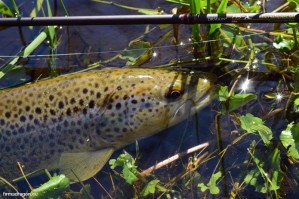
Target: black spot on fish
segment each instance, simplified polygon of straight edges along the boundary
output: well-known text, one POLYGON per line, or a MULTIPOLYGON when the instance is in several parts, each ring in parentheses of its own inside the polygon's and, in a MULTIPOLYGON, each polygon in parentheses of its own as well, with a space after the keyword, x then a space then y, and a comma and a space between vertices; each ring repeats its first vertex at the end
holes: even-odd
POLYGON ((117 90, 122 90, 122 88, 123 87, 119 86, 118 85, 117 90))
POLYGON ((40 123, 38 119, 34 119, 34 124, 39 125, 40 123))
POLYGON ((21 158, 22 162, 27 163, 29 162, 29 159, 25 157, 23 157, 21 158))
POLYGON ((5 115, 7 118, 10 118, 11 114, 10 112, 6 112, 5 115))
POLYGON ((99 92, 97 92, 96 97, 99 98, 101 97, 101 93, 99 92))
POLYGON ((43 136, 41 135, 38 136, 39 141, 43 141, 43 136))
POLYGON ((145 108, 150 108, 151 107, 151 103, 147 102, 146 104, 145 102, 145 108))
POLYGON ((74 146, 69 144, 68 146, 70 150, 73 150, 74 147, 72 147, 74 146))
POLYGON ((71 109, 69 107, 66 112, 67 115, 70 116, 71 116, 71 109))
POLYGON ((17 103, 17 105, 20 105, 18 106, 22 105, 22 101, 20 99, 17 103))
POLYGON ((84 140, 81 138, 80 137, 79 142, 80 144, 84 144, 84 140))
POLYGON ((114 127, 114 132, 119 133, 120 131, 120 130, 117 126, 115 129, 114 127))
POLYGON ((8 129, 5 133, 7 137, 10 137, 11 135, 11 133, 8 129))
POLYGON ((29 117, 30 121, 31 120, 33 119, 33 115, 30 114, 29 117))
POLYGON ((55 118, 53 118, 51 119, 53 123, 56 123, 57 121, 57 119, 55 118))
POLYGON ((52 149, 53 148, 55 147, 55 143, 54 142, 50 142, 49 145, 52 149))
POLYGON ((95 103, 92 99, 89 103, 89 108, 94 108, 95 104, 95 103))
POLYGON ((74 114, 75 113, 79 111, 79 108, 78 107, 74 107, 73 110, 74 114))
MULTIPOLYGON (((12 133, 15 137, 18 133, 15 129, 13 132, 12 130, 12 133)), ((19 143, 21 141, 18 141, 18 139, 21 139, 19 138, 18 137, 17 142, 19 143)))
POLYGON ((84 100, 82 99, 80 99, 79 103, 82 107, 84 104, 84 100))
POLYGON ((35 110, 35 111, 37 114, 41 114, 42 112, 41 108, 37 107, 35 110))
POLYGON ((4 119, 0 119, 0 125, 4 126, 3 125, 5 124, 5 120, 4 119))
POLYGON ((104 91, 107 92, 108 91, 108 87, 105 87, 104 91))
POLYGON ((84 108, 83 110, 83 114, 86 115, 87 113, 87 108, 84 108))
POLYGON ((30 106, 26 106, 25 109, 27 112, 30 111, 30 106))
POLYGON ((138 103, 138 101, 134 99, 131 101, 131 103, 136 104, 138 103))
POLYGON ((29 138, 25 137, 24 139, 24 143, 28 143, 29 142, 29 138))
POLYGON ((31 125, 29 123, 26 128, 26 130, 28 133, 31 129, 31 125))
POLYGON ((70 102, 71 104, 75 104, 76 101, 75 98, 71 98, 70 102))
POLYGON ((79 129, 77 129, 75 130, 76 134, 80 135, 81 134, 81 130, 79 129))
POLYGON ((98 85, 100 84, 96 83, 94 84, 95 88, 98 88, 100 86, 98 85))
POLYGON ((117 103, 115 107, 116 107, 116 108, 118 111, 121 107, 121 103, 117 103))
POLYGON ((123 99, 125 100, 128 99, 128 95, 124 95, 123 99))
POLYGON ((58 106, 61 110, 62 109, 64 108, 64 104, 61 100, 58 104, 58 106))
POLYGON ((56 115, 56 114, 55 110, 51 109, 50 110, 50 114, 54 116, 56 115))
POLYGON ((82 90, 83 94, 87 94, 88 90, 89 89, 85 88, 82 90))
POLYGON ((68 121, 66 119, 63 124, 64 124, 65 127, 68 127, 69 125, 68 121))
POLYGON ((54 96, 52 95, 51 96, 50 94, 49 99, 51 102, 54 98, 54 96))
POLYGON ((123 128, 122 130, 123 132, 127 132, 129 130, 127 128, 123 128))
POLYGON ((54 134, 50 133, 49 136, 50 139, 54 139, 54 134))
POLYGON ((57 125, 56 128, 57 131, 61 131, 62 127, 59 125, 57 125))
POLYGON ((112 104, 109 104, 107 107, 108 110, 111 110, 112 108, 112 104))
POLYGON ((51 148, 50 153, 52 156, 55 154, 55 150, 53 149, 52 150, 51 148))
POLYGON ((21 122, 25 122, 26 121, 26 117, 25 116, 21 116, 20 119, 21 122))

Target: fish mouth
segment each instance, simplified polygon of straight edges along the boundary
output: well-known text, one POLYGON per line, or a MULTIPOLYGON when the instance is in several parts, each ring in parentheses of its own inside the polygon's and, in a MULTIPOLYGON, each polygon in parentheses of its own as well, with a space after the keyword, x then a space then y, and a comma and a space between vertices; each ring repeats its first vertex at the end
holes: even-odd
POLYGON ((206 107, 214 98, 216 96, 215 93, 215 88, 210 88, 201 96, 196 101, 192 99, 188 99, 177 107, 170 120, 168 126, 171 126, 179 122, 175 120, 181 120, 177 118, 185 119, 189 118, 192 115, 206 107), (189 107, 191 108, 186 108, 189 107))
POLYGON ((212 87, 210 88, 200 97, 193 103, 196 104, 192 107, 192 111, 196 112, 201 110, 205 107, 216 97, 216 93, 217 87, 212 87))

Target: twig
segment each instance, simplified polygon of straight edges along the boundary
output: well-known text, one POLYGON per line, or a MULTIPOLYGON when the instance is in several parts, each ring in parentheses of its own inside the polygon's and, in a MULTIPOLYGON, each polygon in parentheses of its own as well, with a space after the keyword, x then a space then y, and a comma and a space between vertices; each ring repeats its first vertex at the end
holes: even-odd
POLYGON ((32 192, 33 188, 29 182, 25 174, 24 173, 24 172, 22 168, 22 164, 21 166, 20 162, 17 162, 19 169, 21 172, 23 176, 29 187, 32 192))
POLYGON ((113 199, 113 198, 105 188, 106 187, 102 187, 104 186, 94 177, 93 178, 97 183, 106 193, 109 197, 109 198, 113 199))
POLYGON ((163 167, 169 164, 174 161, 178 160, 180 158, 184 157, 186 155, 205 148, 210 144, 208 143, 204 143, 199 145, 198 145, 187 150, 183 152, 177 154, 167 159, 162 161, 151 167, 145 170, 140 173, 140 177, 141 175, 142 177, 149 174, 154 171, 163 167))

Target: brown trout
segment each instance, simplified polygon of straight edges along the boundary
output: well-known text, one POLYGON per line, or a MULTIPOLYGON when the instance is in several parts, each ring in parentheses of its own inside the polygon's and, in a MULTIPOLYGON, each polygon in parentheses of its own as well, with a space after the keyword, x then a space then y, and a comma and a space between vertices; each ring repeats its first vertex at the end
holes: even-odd
POLYGON ((83 181, 95 175, 104 165, 114 151, 137 140, 151 135, 178 123, 202 108, 211 101, 213 86, 211 79, 205 73, 192 73, 155 69, 134 69, 108 69, 67 75, 41 81, 20 87, 0 91, 0 176, 10 180, 22 176, 17 166, 17 162, 22 163, 25 174, 40 169, 58 169, 73 181, 78 181, 73 172, 83 181))

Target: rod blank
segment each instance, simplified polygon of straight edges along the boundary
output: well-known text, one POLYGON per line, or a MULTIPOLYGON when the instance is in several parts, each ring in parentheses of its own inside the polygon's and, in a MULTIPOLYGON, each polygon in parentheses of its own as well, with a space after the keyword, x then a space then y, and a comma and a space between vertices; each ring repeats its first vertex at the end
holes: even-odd
POLYGON ((83 16, 53 17, 27 17, 5 18, 0 18, 0 26, 35 26, 58 25, 118 25, 141 24, 203 24, 226 23, 276 23, 299 22, 299 13, 293 12, 286 12, 284 13, 249 13, 227 14, 223 15, 215 14, 206 14, 204 15, 200 14, 190 15, 192 14, 170 15, 117 15, 95 16, 83 16))

